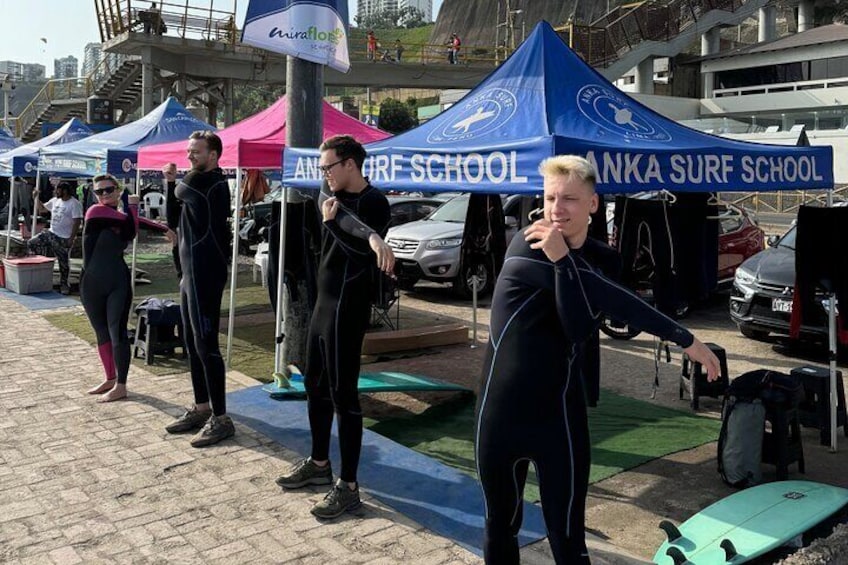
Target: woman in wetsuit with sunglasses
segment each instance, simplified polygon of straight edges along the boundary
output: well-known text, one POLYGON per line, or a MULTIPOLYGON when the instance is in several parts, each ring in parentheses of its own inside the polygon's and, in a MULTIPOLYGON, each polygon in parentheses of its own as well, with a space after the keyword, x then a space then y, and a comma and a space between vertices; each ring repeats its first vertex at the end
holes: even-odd
POLYGON ((140 222, 146 227, 164 233, 169 230, 165 225, 138 218, 138 195, 126 195, 113 175, 105 174, 94 177, 93 189, 97 202, 86 211, 83 235, 83 269, 80 282, 80 293, 83 306, 96 335, 98 351, 105 373, 105 380, 99 385, 89 390, 89 394, 100 394, 99 402, 109 402, 122 399, 127 397, 126 381, 130 362, 130 345, 127 333, 127 325, 132 298, 130 271, 124 259, 124 251, 135 236, 140 222), (124 212, 119 211, 118 206, 124 194, 124 212))

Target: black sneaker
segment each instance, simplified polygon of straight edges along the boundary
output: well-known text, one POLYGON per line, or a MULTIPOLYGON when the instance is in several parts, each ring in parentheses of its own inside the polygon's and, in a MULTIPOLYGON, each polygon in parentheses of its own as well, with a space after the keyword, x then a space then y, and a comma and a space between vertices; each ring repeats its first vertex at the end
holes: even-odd
POLYGON ((323 519, 332 519, 341 515, 345 512, 359 508, 362 504, 360 498, 358 484, 354 491, 350 489, 347 484, 339 479, 323 500, 317 503, 312 507, 311 512, 314 516, 323 519))
POLYGON ((229 416, 225 415, 217 416, 211 415, 201 430, 191 439, 190 444, 194 447, 203 447, 215 444, 234 435, 235 431, 234 425, 229 416))
POLYGON ((62 295, 66 295, 66 296, 71 294, 71 289, 69 285, 67 284, 62 284, 60 287, 60 292, 62 295))
POLYGON ((319 466, 314 463, 311 456, 300 461, 290 468, 287 472, 276 479, 276 484, 286 489, 295 489, 310 485, 325 485, 332 484, 333 475, 329 460, 325 466, 319 466))
POLYGON ((194 407, 187 408, 184 414, 165 428, 168 433, 182 433, 202 428, 206 423, 212 413, 211 411, 199 411, 194 407))

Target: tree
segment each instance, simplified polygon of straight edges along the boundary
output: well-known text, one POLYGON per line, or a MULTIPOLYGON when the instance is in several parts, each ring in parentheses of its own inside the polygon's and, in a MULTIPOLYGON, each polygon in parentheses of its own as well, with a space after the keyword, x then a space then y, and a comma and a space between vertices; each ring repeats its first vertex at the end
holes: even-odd
POLYGON ((387 98, 381 103, 380 107, 379 124, 380 128, 391 133, 396 134, 409 130, 419 124, 412 108, 400 101, 392 98, 387 98))
POLYGON ((389 8, 374 12, 361 18, 357 15, 354 19, 358 27, 368 29, 384 29, 405 28, 409 29, 428 25, 421 10, 411 6, 405 6, 399 9, 389 8))

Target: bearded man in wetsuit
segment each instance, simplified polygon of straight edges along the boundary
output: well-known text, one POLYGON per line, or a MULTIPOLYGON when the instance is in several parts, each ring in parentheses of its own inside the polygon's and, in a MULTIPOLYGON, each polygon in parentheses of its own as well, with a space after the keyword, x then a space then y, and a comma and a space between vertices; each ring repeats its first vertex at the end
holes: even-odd
POLYGON ((227 277, 227 266, 229 254, 229 232, 227 224, 231 201, 228 183, 217 163, 223 151, 220 137, 210 131, 196 131, 190 137, 186 152, 192 168, 175 187, 174 192, 180 208, 179 225, 176 236, 182 272, 180 283, 180 298, 184 340, 188 353, 194 400, 194 405, 186 410, 184 414, 165 428, 170 433, 181 433, 201 429, 191 440, 191 446, 200 447, 211 445, 235 435, 233 421, 226 415, 225 390, 225 366, 219 347, 219 329, 221 300, 227 277))
POLYGON ((585 540, 585 506, 590 466, 590 446, 585 387, 577 356, 581 344, 596 331, 604 313, 678 345, 695 361, 703 365, 710 381, 717 378, 720 366, 714 354, 691 333, 638 298, 635 294, 610 281, 589 261, 603 255, 601 242, 587 237, 590 214, 597 209, 596 174, 591 164, 580 156, 558 156, 545 160, 539 168, 544 180, 544 217, 512 239, 492 297, 490 332, 477 407, 476 459, 485 501, 485 528, 484 555, 487 564, 519 564, 517 536, 522 520, 523 490, 530 461, 534 464, 539 482, 542 507, 552 551, 557 564, 590 563, 585 540))

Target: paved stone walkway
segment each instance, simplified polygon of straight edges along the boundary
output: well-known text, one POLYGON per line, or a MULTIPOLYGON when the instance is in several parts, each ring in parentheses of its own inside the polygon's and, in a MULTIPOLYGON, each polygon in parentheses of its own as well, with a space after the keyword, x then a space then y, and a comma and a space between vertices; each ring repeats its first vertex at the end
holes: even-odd
MULTIPOLYGON (((102 379, 102 371, 94 348, 12 301, 0 297, 0 563, 111 563, 302 563, 306 564, 375 563, 469 564, 481 562, 476 556, 368 497, 364 484, 364 510, 328 524, 316 521, 308 510, 324 494, 321 490, 284 493, 272 482, 280 470, 296 460, 295 454, 239 423, 235 439, 202 450, 189 447, 188 436, 170 436, 163 429, 192 400, 188 374, 158 377, 133 365, 129 378, 130 400, 100 405, 84 392, 102 379)), ((256 382, 232 373, 227 386, 233 390, 256 382)))

